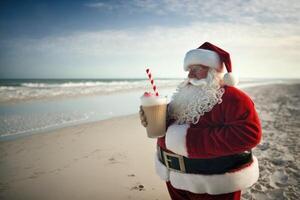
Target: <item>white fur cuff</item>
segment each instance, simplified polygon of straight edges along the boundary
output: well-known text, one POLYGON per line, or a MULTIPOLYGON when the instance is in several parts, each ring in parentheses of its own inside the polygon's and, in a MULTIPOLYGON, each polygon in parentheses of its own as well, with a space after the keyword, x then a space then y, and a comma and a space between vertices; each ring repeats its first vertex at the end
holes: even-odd
POLYGON ((187 153, 186 142, 187 128, 188 130, 189 126, 188 124, 180 125, 174 124, 170 126, 169 126, 166 133, 166 138, 165 140, 167 149, 168 149, 177 154, 188 157, 186 156, 189 154, 187 153))

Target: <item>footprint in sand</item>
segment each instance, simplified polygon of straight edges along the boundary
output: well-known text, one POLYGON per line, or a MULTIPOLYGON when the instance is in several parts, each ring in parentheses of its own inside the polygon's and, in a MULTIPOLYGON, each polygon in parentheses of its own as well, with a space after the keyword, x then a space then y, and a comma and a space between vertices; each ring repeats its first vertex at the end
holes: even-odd
POLYGON ((113 157, 112 157, 107 160, 109 160, 109 164, 113 164, 120 163, 113 157))
MULTIPOLYGON (((267 195, 265 193, 259 192, 260 193, 255 193, 252 195, 256 198, 255 199, 259 200, 268 199, 267 195)), ((248 199, 250 200, 254 199, 252 198, 252 197, 248 199)))
POLYGON ((17 154, 23 152, 25 150, 22 148, 20 149, 18 149, 15 153, 17 154))
POLYGON ((74 158, 73 161, 76 162, 79 160, 84 159, 86 159, 92 157, 96 157, 98 160, 101 156, 101 154, 102 150, 100 149, 96 149, 78 158, 74 158))
POLYGON ((130 190, 144 191, 145 191, 145 187, 141 184, 137 183, 136 185, 130 188, 130 190))
POLYGON ((260 144, 257 146, 260 150, 264 151, 268 149, 269 149, 269 143, 265 142, 265 143, 260 144))
POLYGON ((128 174, 128 177, 135 177, 135 174, 128 174))
POLYGON ((289 178, 285 173, 284 171, 275 171, 271 177, 271 183, 272 181, 274 185, 275 182, 276 186, 278 186, 282 187, 288 184, 288 180, 289 178))
POLYGON ((41 174, 42 175, 46 173, 43 171, 36 171, 38 172, 34 172, 30 177, 27 178, 32 179, 38 178, 41 174))
POLYGON ((31 169, 34 167, 32 166, 27 166, 22 169, 26 170, 31 169))
POLYGON ((284 195, 284 193, 283 189, 275 189, 273 190, 272 190, 268 192, 269 199, 279 199, 277 200, 282 199, 286 199, 284 195))
POLYGON ((119 153, 117 154, 112 155, 108 160, 110 162, 107 164, 112 164, 121 163, 125 161, 126 157, 124 154, 119 153))
POLYGON ((278 166, 282 166, 286 164, 286 161, 285 161, 281 159, 275 159, 271 161, 274 165, 278 166))
MULTIPOLYGON (((140 184, 138 181, 134 186, 130 188, 131 192, 133 190, 141 191, 144 191, 145 189, 144 185, 140 184)), ((126 176, 131 177, 136 177, 136 175, 134 174, 129 174, 126 176)), ((151 189, 154 190, 154 188, 151 189)))

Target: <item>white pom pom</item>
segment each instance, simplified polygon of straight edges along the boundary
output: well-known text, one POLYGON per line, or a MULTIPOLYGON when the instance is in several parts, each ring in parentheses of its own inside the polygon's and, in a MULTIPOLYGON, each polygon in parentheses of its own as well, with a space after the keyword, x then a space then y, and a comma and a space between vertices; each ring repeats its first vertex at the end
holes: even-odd
POLYGON ((238 84, 238 78, 236 77, 230 72, 231 73, 226 73, 223 78, 224 84, 230 86, 234 86, 238 84))

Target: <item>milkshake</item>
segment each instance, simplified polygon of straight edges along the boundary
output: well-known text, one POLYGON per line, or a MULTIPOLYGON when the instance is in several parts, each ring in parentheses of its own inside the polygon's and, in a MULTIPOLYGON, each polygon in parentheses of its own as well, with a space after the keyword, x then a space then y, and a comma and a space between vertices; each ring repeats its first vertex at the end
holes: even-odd
POLYGON ((146 128, 147 134, 149 138, 156 138, 164 136, 166 131, 166 127, 167 107, 167 97, 164 97, 156 96, 153 94, 145 92, 143 96, 141 98, 141 104, 148 123, 146 128))

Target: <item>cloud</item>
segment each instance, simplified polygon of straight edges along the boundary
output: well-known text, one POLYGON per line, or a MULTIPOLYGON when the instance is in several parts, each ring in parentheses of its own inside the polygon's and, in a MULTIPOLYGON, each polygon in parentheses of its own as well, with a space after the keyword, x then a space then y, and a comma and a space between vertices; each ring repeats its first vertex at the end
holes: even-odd
MULTIPOLYGON (((14 59, 21 60, 25 58, 29 58, 37 60, 45 56, 52 61, 50 62, 54 67, 56 59, 58 64, 69 65, 80 68, 82 66, 103 66, 115 70, 125 66, 135 69, 146 64, 157 67, 157 71, 161 71, 164 76, 170 75, 169 66, 181 66, 182 60, 185 52, 193 48, 197 48, 202 42, 209 41, 222 47, 230 52, 233 60, 234 66, 239 66, 237 70, 243 76, 268 76, 267 72, 270 70, 277 76, 283 75, 288 76, 295 74, 300 74, 300 70, 293 72, 289 72, 289 67, 294 68, 299 64, 300 40, 300 28, 287 24, 279 27, 275 24, 271 24, 250 26, 230 23, 194 23, 183 27, 169 27, 155 26, 142 29, 109 30, 85 32, 79 32, 65 36, 47 37, 40 39, 25 39, 6 42, 5 46, 15 53, 14 59), (275 68, 281 68, 286 65, 286 71, 281 74, 276 74, 275 68), (262 75, 258 72, 264 69, 262 75)), ((181 68, 177 67, 173 76, 177 76, 181 73, 181 68)), ((43 66, 48 63, 42 63, 43 66)))
POLYGON ((125 10, 131 13, 144 13, 160 15, 167 15, 172 14, 177 16, 186 17, 193 21, 205 21, 209 22, 216 21, 222 21, 240 23, 258 23, 262 24, 267 22, 278 23, 287 23, 291 24, 300 22, 300 15, 298 14, 300 9, 300 2, 297 0, 282 1, 274 0, 230 0, 226 1, 214 0, 207 1, 189 0, 131 0, 133 1, 107 2, 90 3, 92 8, 103 8, 108 7, 112 10, 116 11, 125 10))
POLYGON ((92 3, 88 3, 84 4, 84 6, 92 8, 101 9, 106 9, 111 10, 116 9, 116 7, 106 3, 102 2, 96 2, 92 3))
POLYGON ((223 45, 253 47, 258 47, 263 46, 272 48, 275 47, 285 47, 290 46, 299 48, 300 28, 286 24, 279 26, 271 24, 251 26, 243 25, 239 25, 228 23, 194 23, 183 27, 172 27, 154 26, 143 29, 136 28, 120 30, 108 30, 84 32, 79 32, 63 36, 54 36, 37 39, 28 39, 16 40, 8 44, 16 49, 24 49, 24 51, 34 50, 38 51, 81 54, 101 56, 106 56, 111 54, 118 55, 143 54, 156 54, 156 50, 162 53, 175 52, 182 52, 175 47, 190 48, 196 44, 194 43, 208 40, 215 41, 223 45))
MULTIPOLYGON (((153 66, 165 77, 182 75, 181 63, 185 52, 193 48, 197 48, 202 42, 209 41, 216 44, 229 51, 233 60, 234 68, 242 76, 299 76, 300 72, 298 65, 300 61, 300 38, 299 15, 296 11, 300 9, 298 1, 253 0, 249 1, 236 0, 220 1, 213 0, 202 2, 198 1, 172 0, 155 1, 151 0, 142 1, 134 0, 126 3, 122 2, 113 4, 109 2, 93 2, 84 5, 92 9, 109 9, 114 12, 120 9, 130 10, 126 12, 137 13, 148 12, 150 17, 155 13, 155 15, 167 15, 173 12, 175 16, 187 17, 187 22, 185 26, 142 26, 131 28, 75 32, 67 35, 53 36, 47 36, 37 39, 19 39, 0 41, 0 45, 2 53, 2 62, 1 67, 15 65, 17 70, 18 66, 42 66, 49 69, 55 67, 60 70, 79 69, 86 71, 87 66, 101 70, 103 74, 114 73, 119 70, 126 75, 128 68, 138 71, 141 66, 148 65, 153 66), (172 66, 174 70, 169 71, 172 66)), ((138 72, 135 76, 141 76, 138 72)))

